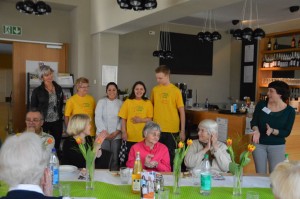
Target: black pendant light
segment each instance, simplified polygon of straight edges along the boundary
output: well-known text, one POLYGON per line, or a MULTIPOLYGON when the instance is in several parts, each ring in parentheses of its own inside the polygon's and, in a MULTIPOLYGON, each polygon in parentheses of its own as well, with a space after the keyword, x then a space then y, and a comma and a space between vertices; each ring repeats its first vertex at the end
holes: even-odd
POLYGON ((202 31, 197 34, 197 37, 199 41, 204 42, 204 41, 211 42, 219 40, 223 37, 221 35, 216 29, 216 24, 214 19, 214 15, 213 11, 209 11, 207 14, 204 24, 204 27, 202 31), (214 31, 212 33, 209 31, 207 30, 206 32, 206 26, 208 19, 209 21, 209 30, 212 29, 211 26, 212 19, 213 20, 214 26, 214 31))
POLYGON ((235 31, 234 29, 233 36, 236 40, 242 40, 242 30, 240 29, 236 29, 235 31))
POLYGON ((43 1, 35 1, 29 0, 25 0, 23 1, 18 1, 16 4, 16 8, 19 12, 29 14, 41 15, 50 14, 52 11, 51 7, 43 1))
POLYGON ((163 59, 173 59, 174 57, 174 55, 171 49, 171 40, 170 33, 169 29, 167 25, 163 25, 161 26, 160 37, 158 41, 157 48, 158 49, 153 52, 153 56, 156 57, 163 59))
POLYGON ((139 11, 155 9, 157 6, 157 1, 155 0, 117 0, 117 2, 121 9, 131 10, 132 8, 135 11, 139 11))

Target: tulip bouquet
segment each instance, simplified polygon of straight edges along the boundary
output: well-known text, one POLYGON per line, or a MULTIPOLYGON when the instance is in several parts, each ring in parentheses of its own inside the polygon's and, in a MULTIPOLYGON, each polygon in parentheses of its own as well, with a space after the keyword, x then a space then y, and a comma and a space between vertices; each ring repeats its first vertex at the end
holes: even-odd
POLYGON ((232 143, 233 143, 232 139, 228 138, 227 141, 227 147, 228 147, 227 151, 230 155, 232 161, 229 165, 229 169, 231 173, 235 176, 234 182, 234 186, 233 195, 237 195, 237 196, 241 195, 241 182, 243 167, 250 163, 249 153, 250 154, 255 150, 255 146, 251 144, 248 144, 247 149, 247 150, 242 152, 239 157, 239 162, 237 163, 234 151, 233 150, 232 143))
POLYGON ((179 194, 179 180, 181 172, 181 165, 186 154, 189 149, 190 145, 194 142, 190 139, 188 139, 186 145, 187 143, 187 147, 184 142, 180 141, 178 144, 178 148, 176 149, 175 150, 175 155, 173 163, 173 172, 174 180, 173 193, 179 194))
POLYGON ((93 146, 92 146, 88 144, 85 145, 83 142, 82 138, 79 137, 75 139, 81 152, 86 162, 87 175, 86 176, 87 183, 86 188, 89 189, 93 189, 94 185, 93 184, 94 171, 95 165, 95 159, 99 149, 104 139, 103 137, 98 136, 95 141, 93 146))

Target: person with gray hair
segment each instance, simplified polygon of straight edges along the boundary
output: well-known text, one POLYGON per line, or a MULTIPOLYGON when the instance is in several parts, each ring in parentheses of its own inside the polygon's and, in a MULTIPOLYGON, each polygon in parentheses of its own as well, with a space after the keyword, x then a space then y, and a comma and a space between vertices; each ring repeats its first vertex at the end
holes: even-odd
POLYGON ((134 167, 134 163, 136 158, 136 153, 140 151, 140 157, 143 167, 143 169, 152 171, 165 172, 169 172, 171 171, 170 160, 168 149, 165 145, 159 142, 158 142, 160 137, 161 131, 160 127, 157 123, 150 121, 148 121, 145 125, 143 129, 143 134, 144 140, 133 145, 130 150, 127 163, 126 164, 127 167, 132 168, 134 167))
POLYGON ((275 199, 299 199, 300 197, 300 193, 299 189, 300 185, 300 163, 299 161, 295 161, 293 162, 282 162, 278 164, 277 165, 271 174, 270 177, 272 188, 273 193, 275 197, 275 199))
POLYGON ((32 93, 30 104, 30 108, 37 108, 43 113, 44 119, 43 128, 44 132, 50 133, 55 139, 55 145, 56 151, 59 151, 60 143, 62 135, 63 129, 63 101, 64 95, 61 86, 56 83, 53 79, 54 71, 50 66, 44 65, 42 62, 39 67, 39 72, 38 70, 39 77, 42 81, 41 85, 34 89, 32 93))
POLYGON ((50 178, 44 177, 49 175, 49 171, 47 168, 48 158, 47 153, 43 148, 41 142, 41 138, 34 133, 30 132, 25 133, 21 133, 8 137, 2 146, 0 153, 0 180, 2 180, 8 184, 10 188, 6 196, 0 198, 3 199, 21 199, 25 198, 48 199, 63 198, 61 197, 51 197, 45 196, 43 189, 48 186, 52 183, 50 178))
POLYGON ((198 141, 193 141, 193 143, 190 147, 186 155, 184 160, 185 164, 188 169, 200 168, 202 162, 206 153, 209 155, 211 164, 213 170, 220 172, 225 172, 229 171, 229 164, 231 160, 229 153, 227 152, 227 148, 226 144, 222 143, 223 142, 218 141, 218 125, 216 121, 209 119, 205 119, 200 122, 198 126, 199 131, 198 132, 198 137, 199 135, 198 141))

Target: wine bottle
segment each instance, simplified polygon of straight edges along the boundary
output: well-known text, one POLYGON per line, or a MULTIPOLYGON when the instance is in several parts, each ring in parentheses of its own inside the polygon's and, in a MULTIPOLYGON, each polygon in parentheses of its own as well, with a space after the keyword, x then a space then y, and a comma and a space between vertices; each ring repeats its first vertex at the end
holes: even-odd
POLYGON ((132 176, 132 193, 140 193, 140 184, 141 174, 142 170, 143 170, 141 161, 140 156, 140 152, 136 152, 136 159, 135 159, 133 171, 132 176))
POLYGON ((295 36, 294 34, 291 42, 291 48, 295 48, 296 46, 294 45, 296 45, 295 41, 296 43, 295 36))
POLYGON ((271 40, 271 39, 270 37, 267 45, 267 50, 271 50, 272 45, 271 40))
POLYGON ((277 38, 276 37, 275 42, 273 46, 273 50, 277 50, 278 48, 277 38))

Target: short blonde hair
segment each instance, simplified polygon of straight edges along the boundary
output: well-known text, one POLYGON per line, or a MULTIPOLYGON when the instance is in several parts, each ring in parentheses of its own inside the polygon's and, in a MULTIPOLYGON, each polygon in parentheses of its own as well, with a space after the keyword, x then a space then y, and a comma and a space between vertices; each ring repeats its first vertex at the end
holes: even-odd
POLYGON ((54 72, 54 71, 50 66, 46 65, 42 64, 44 63, 39 63, 38 77, 42 80, 43 76, 54 72))
POLYGON ((68 123, 67 132, 70 135, 78 135, 84 131, 86 127, 89 123, 91 121, 90 117, 86 114, 74 114, 70 119, 68 123))
POLYGON ((214 120, 209 119, 205 119, 203 120, 199 123, 198 127, 201 127, 206 129, 209 135, 213 134, 217 134, 218 136, 218 125, 216 121, 214 120))
POLYGON ((89 84, 89 80, 88 79, 84 77, 81 77, 77 79, 75 83, 76 90, 78 90, 79 86, 80 86, 84 83, 85 83, 89 84))
POLYGON ((298 190, 300 186, 300 163, 299 161, 295 161, 293 162, 283 162, 278 164, 273 171, 270 176, 272 186, 272 190, 275 197, 275 198, 282 199, 296 199, 300 198, 300 191, 298 190))
POLYGON ((155 73, 162 73, 166 75, 170 75, 171 71, 170 72, 170 68, 165 65, 161 65, 159 66, 155 69, 155 73))

